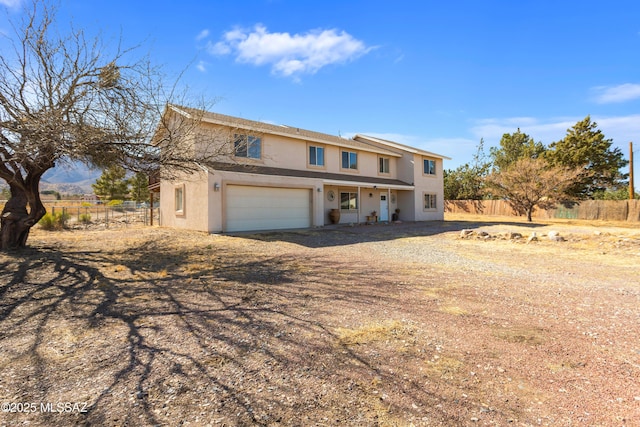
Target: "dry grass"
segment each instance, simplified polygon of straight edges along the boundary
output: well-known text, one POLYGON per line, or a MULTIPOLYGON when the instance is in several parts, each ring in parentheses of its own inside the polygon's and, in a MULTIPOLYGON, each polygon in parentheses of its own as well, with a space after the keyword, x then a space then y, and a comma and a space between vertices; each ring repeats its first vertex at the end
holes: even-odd
POLYGON ((480 223, 461 218, 443 223, 251 235, 237 237, 147 228, 102 231, 33 232, 30 250, 15 254, 0 254, 0 402, 85 402, 88 412, 59 414, 9 412, 0 414, 0 425, 187 425, 452 425, 634 425, 640 423, 640 332, 637 327, 640 285, 636 272, 640 248, 637 229, 605 225, 548 223, 532 225, 494 219, 480 223), (540 233, 554 228, 569 239, 562 243, 541 240, 531 244, 503 241, 462 240, 458 236, 461 228, 531 232, 532 227, 540 233))
POLYGON ((338 344, 347 346, 367 344, 380 341, 398 340, 411 336, 411 329, 398 320, 392 321, 378 322, 362 326, 355 329, 337 328, 338 344))

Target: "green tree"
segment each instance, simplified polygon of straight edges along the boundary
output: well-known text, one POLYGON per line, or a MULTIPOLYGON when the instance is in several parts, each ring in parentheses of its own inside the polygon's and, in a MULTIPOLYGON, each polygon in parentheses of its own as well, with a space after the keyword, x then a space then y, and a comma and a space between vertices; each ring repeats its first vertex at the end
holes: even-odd
POLYGON ((628 177, 619 170, 626 166, 628 162, 619 148, 612 149, 613 140, 605 138, 604 134, 597 127, 597 123, 591 121, 590 115, 576 123, 572 128, 568 129, 565 138, 550 145, 546 156, 550 164, 572 168, 583 167, 583 172, 573 185, 567 191, 571 196, 580 199, 593 199, 597 194, 610 190, 614 191, 626 185, 623 181, 628 177))
POLYGON ((460 166, 454 170, 444 170, 444 194, 445 200, 481 200, 484 196, 484 179, 490 169, 491 164, 486 158, 484 151, 484 140, 481 139, 472 162, 460 166))
POLYGON ((493 172, 486 179, 487 189, 492 195, 505 199, 518 215, 527 215, 527 220, 531 222, 533 213, 536 207, 547 209, 555 206, 558 202, 567 201, 566 190, 581 172, 581 168, 572 169, 558 166, 552 166, 543 158, 535 158, 523 157, 505 168, 493 172))
POLYGON ((516 132, 512 134, 504 133, 501 139, 499 148, 493 147, 490 150, 490 156, 492 160, 494 169, 501 170, 505 169, 521 159, 526 158, 534 159, 540 157, 546 150, 544 146, 541 142, 535 142, 528 134, 521 132, 519 127, 516 132))
POLYGON ((113 200, 123 200, 127 197, 129 190, 129 182, 126 178, 126 172, 124 168, 118 165, 107 168, 92 186, 95 194, 102 199, 113 200))
MULTIPOLYGON (((596 200, 629 200, 629 188, 625 187, 615 190, 598 191, 594 193, 593 198, 596 200)), ((640 194, 635 191, 634 199, 640 200, 640 194)))
POLYGON ((131 199, 139 203, 144 202, 149 202, 150 196, 148 188, 149 184, 149 180, 147 174, 141 172, 137 172, 133 177, 129 179, 129 184, 131 188, 130 193, 131 199))

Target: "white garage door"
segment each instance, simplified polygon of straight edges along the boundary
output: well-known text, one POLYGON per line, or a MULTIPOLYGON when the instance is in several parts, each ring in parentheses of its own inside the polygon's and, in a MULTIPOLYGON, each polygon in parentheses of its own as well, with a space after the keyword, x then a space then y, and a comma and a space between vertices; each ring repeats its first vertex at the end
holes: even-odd
POLYGON ((232 185, 227 185, 226 190, 226 224, 225 231, 231 232, 236 231, 268 230, 273 229, 302 228, 310 227, 311 223, 310 189, 262 187, 232 185))

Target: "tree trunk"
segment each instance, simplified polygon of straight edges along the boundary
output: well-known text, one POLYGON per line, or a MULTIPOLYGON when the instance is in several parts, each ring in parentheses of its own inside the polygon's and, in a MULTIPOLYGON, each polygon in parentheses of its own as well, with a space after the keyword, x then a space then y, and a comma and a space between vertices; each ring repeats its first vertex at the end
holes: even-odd
POLYGON ((528 210, 527 208, 527 218, 528 222, 532 222, 532 216, 533 208, 529 208, 528 210))
POLYGON ((10 183, 11 198, 7 202, 0 216, 0 250, 12 250, 24 248, 31 228, 45 215, 46 211, 41 201, 39 193, 39 181, 42 173, 32 175, 28 175, 23 185, 16 183, 10 183))

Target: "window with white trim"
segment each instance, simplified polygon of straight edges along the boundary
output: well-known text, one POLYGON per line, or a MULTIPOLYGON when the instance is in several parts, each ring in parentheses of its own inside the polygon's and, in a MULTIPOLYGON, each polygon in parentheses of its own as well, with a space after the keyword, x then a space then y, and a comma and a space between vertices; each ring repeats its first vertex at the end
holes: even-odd
POLYGON ((261 159, 261 138, 255 136, 242 134, 234 134, 234 153, 236 157, 242 157, 256 159, 261 159))
POLYGON ((436 210, 437 208, 436 200, 437 200, 436 194, 431 194, 425 193, 424 196, 424 210, 436 210))
POLYGON ((311 145, 309 148, 309 165, 314 166, 320 166, 318 167, 324 166, 324 147, 311 145))
POLYGON ((427 159, 423 159, 423 174, 428 175, 436 175, 436 162, 435 160, 427 159))
POLYGON ((384 174, 389 174, 390 172, 390 159, 385 157, 379 157, 379 173, 384 174))
POLYGON ((342 164, 341 162, 342 169, 350 169, 357 170, 357 153, 355 152, 347 151, 343 151, 341 152, 342 160, 342 164))
POLYGON ((358 206, 358 198, 357 193, 353 192, 340 192, 340 210, 357 210, 358 206))
POLYGON ((175 202, 174 206, 176 215, 184 215, 185 198, 184 197, 184 185, 179 185, 174 188, 174 198, 175 202))

